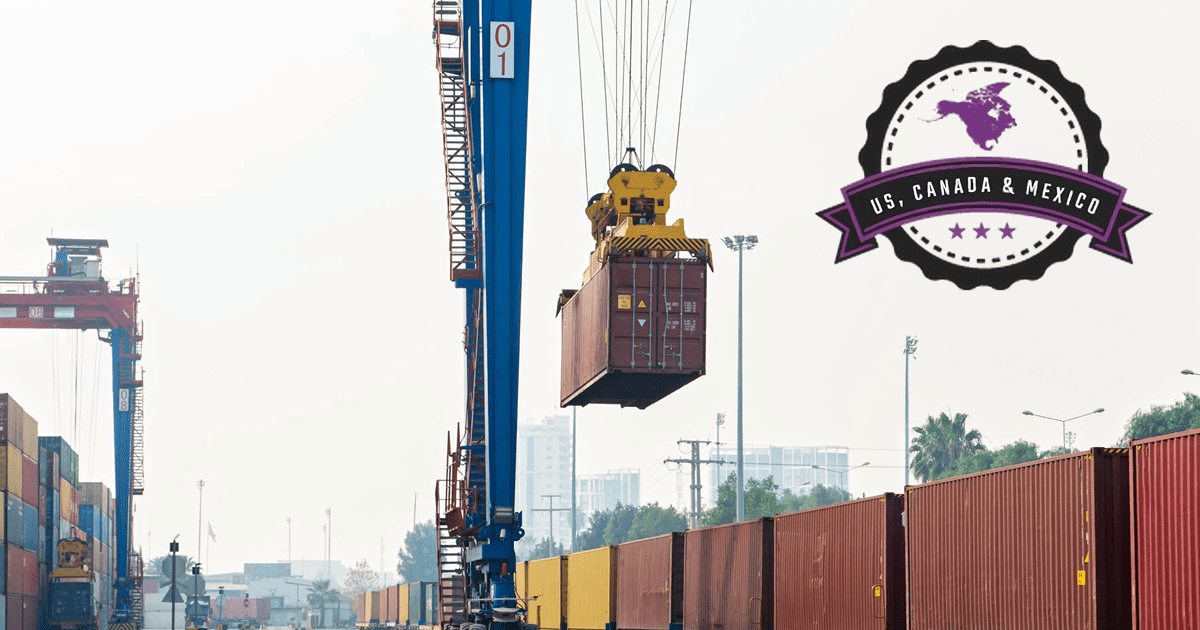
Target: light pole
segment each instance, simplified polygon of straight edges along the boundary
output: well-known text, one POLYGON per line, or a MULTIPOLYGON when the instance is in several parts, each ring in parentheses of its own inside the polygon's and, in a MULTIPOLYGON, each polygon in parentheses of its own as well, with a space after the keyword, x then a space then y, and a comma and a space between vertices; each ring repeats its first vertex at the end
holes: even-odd
POLYGON ((738 252, 738 343, 737 354, 738 358, 737 379, 737 485, 736 518, 738 522, 744 520, 745 499, 744 494, 743 424, 743 252, 754 248, 758 243, 757 235, 743 235, 739 234, 732 237, 724 237, 723 241, 728 248, 738 252))
POLYGON ((909 358, 911 357, 915 360, 914 355, 917 349, 918 339, 914 336, 906 336, 906 343, 904 351, 905 357, 905 423, 904 446, 904 455, 905 461, 904 482, 905 486, 909 486, 910 476, 910 447, 909 429, 910 425, 909 420, 909 358))
POLYGON ((196 562, 200 561, 202 534, 202 499, 203 489, 206 484, 201 478, 196 484, 199 489, 198 525, 198 544, 196 554, 196 562))
POLYGON ((292 575, 292 562, 291 553, 292 539, 291 520, 289 516, 286 520, 288 525, 288 555, 289 573, 289 577, 293 576, 292 575))
POLYGON ((1101 407, 1089 412, 1072 417, 1064 420, 1050 417, 1034 413, 1028 410, 1022 412, 1024 415, 1038 417, 1055 421, 1060 422, 1062 426, 1063 449, 1067 449, 1066 430, 1066 423, 1070 421, 1094 414, 1104 412, 1104 408, 1101 407))
POLYGON ((332 585, 331 564, 331 544, 332 540, 331 517, 331 508, 326 508, 327 522, 326 561, 326 569, 327 579, 329 579, 332 585))

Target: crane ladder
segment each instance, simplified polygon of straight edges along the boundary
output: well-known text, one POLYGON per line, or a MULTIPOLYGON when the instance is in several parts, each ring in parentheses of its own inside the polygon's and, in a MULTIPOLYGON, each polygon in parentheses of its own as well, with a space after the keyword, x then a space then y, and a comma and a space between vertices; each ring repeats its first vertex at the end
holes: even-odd
POLYGON ((434 35, 441 107, 447 190, 451 280, 478 280, 482 278, 481 250, 482 244, 475 183, 471 126, 468 101, 468 80, 464 55, 464 44, 461 0, 435 0, 433 4, 434 14, 434 35))

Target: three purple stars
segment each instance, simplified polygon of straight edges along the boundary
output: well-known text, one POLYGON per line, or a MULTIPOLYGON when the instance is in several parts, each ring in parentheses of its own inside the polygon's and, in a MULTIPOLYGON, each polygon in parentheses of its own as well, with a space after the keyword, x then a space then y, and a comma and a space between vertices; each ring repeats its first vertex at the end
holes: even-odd
MULTIPOLYGON (((987 233, 993 228, 986 228, 981 221, 978 228, 971 228, 976 234, 976 239, 982 238, 987 239, 987 233)), ((952 234, 951 238, 957 238, 961 239, 963 234, 967 228, 960 227, 957 221, 954 227, 949 228, 952 234)), ((1001 238, 1013 238, 1013 233, 1016 228, 1011 228, 1007 222, 1004 227, 998 229, 1002 234, 1001 238)))

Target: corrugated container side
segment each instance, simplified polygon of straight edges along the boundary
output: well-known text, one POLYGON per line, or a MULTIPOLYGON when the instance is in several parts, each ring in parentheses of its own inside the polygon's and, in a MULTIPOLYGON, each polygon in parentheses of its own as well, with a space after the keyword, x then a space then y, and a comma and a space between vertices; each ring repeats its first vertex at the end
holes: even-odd
POLYGON ((429 625, 431 622, 428 615, 429 611, 428 601, 432 592, 435 588, 435 583, 422 581, 415 583, 410 591, 410 616, 409 623, 412 625, 429 625))
POLYGON ((773 568, 773 522, 770 517, 758 520, 688 531, 685 535, 684 589, 683 630, 772 630, 773 568))
POLYGON ((6 597, 6 622, 4 626, 6 630, 23 630, 23 598, 19 595, 9 593, 6 597))
POLYGON ((24 503, 14 494, 8 494, 5 499, 6 507, 6 542, 11 545, 20 546, 24 545, 24 503))
POLYGON ((39 539, 37 518, 38 514, 37 508, 27 504, 22 507, 23 519, 23 529, 22 544, 25 549, 34 553, 36 558, 39 539))
POLYGON ((1122 630, 1130 628, 1131 613, 1128 460, 1126 449, 1098 449, 906 488, 906 522, 910 628, 1053 628, 1057 630, 1122 630))
POLYGON ((899 495, 889 494, 774 517, 775 563, 774 616, 775 630, 796 630, 818 628, 836 628, 844 630, 877 630, 881 628, 903 628, 905 621, 904 557, 902 512, 904 500, 899 495))
POLYGON ((24 420, 21 448, 24 453, 32 458, 36 458, 38 454, 38 422, 26 412, 24 420))
POLYGON ((684 533, 675 533, 617 545, 616 625, 623 630, 658 630, 682 623, 684 543, 684 533))
POLYGON ((567 580, 565 590, 567 599, 566 612, 566 622, 568 630, 604 630, 616 622, 616 561, 617 547, 611 546, 570 554, 567 561, 567 580))
POLYGON ((1131 493, 1134 510, 1133 534, 1134 546, 1134 627, 1140 630, 1174 630, 1182 628, 1200 628, 1200 480, 1200 429, 1131 442, 1131 493))
POLYGON ((38 489, 38 464, 27 455, 21 458, 22 474, 21 498, 28 504, 36 508, 39 504, 38 489))
POLYGON ((355 614, 359 623, 366 623, 368 620, 366 602, 366 593, 355 596, 355 614))
POLYGON ((0 444, 14 444, 18 449, 23 445, 24 411, 16 401, 8 394, 0 394, 0 444))
POLYGON ((564 591, 567 569, 567 555, 525 562, 526 598, 538 598, 534 601, 528 601, 528 623, 536 625, 542 630, 558 630, 565 626, 565 607, 566 599, 564 591))
POLYGON ((19 498, 23 498, 24 488, 23 476, 24 468, 24 459, 23 455, 18 448, 11 444, 4 448, 5 452, 6 468, 5 490, 11 495, 19 498))
POLYGON ((399 587, 397 603, 398 608, 397 617, 397 622, 402 625, 408 624, 409 603, 410 585, 404 584, 399 587))
POLYGON ((560 390, 561 404, 609 403, 645 408, 705 373, 706 350, 705 343, 707 270, 703 262, 687 259, 640 258, 612 258, 564 305, 560 313, 563 351, 560 390))
POLYGON ((391 612, 391 599, 389 596, 390 590, 389 588, 385 588, 378 591, 379 599, 379 619, 381 624, 385 624, 390 620, 391 612))

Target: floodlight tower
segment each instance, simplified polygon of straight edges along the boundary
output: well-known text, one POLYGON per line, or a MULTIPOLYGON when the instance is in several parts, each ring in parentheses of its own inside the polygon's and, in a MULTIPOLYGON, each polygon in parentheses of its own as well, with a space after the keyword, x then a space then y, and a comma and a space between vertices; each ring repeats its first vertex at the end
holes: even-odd
POLYGON ((738 253, 738 334, 737 357, 737 461, 736 465, 737 485, 736 518, 738 522, 744 520, 745 514, 744 481, 743 432, 743 252, 754 248, 758 243, 757 235, 750 235, 746 236, 739 234, 732 237, 724 237, 723 241, 728 248, 738 253))

